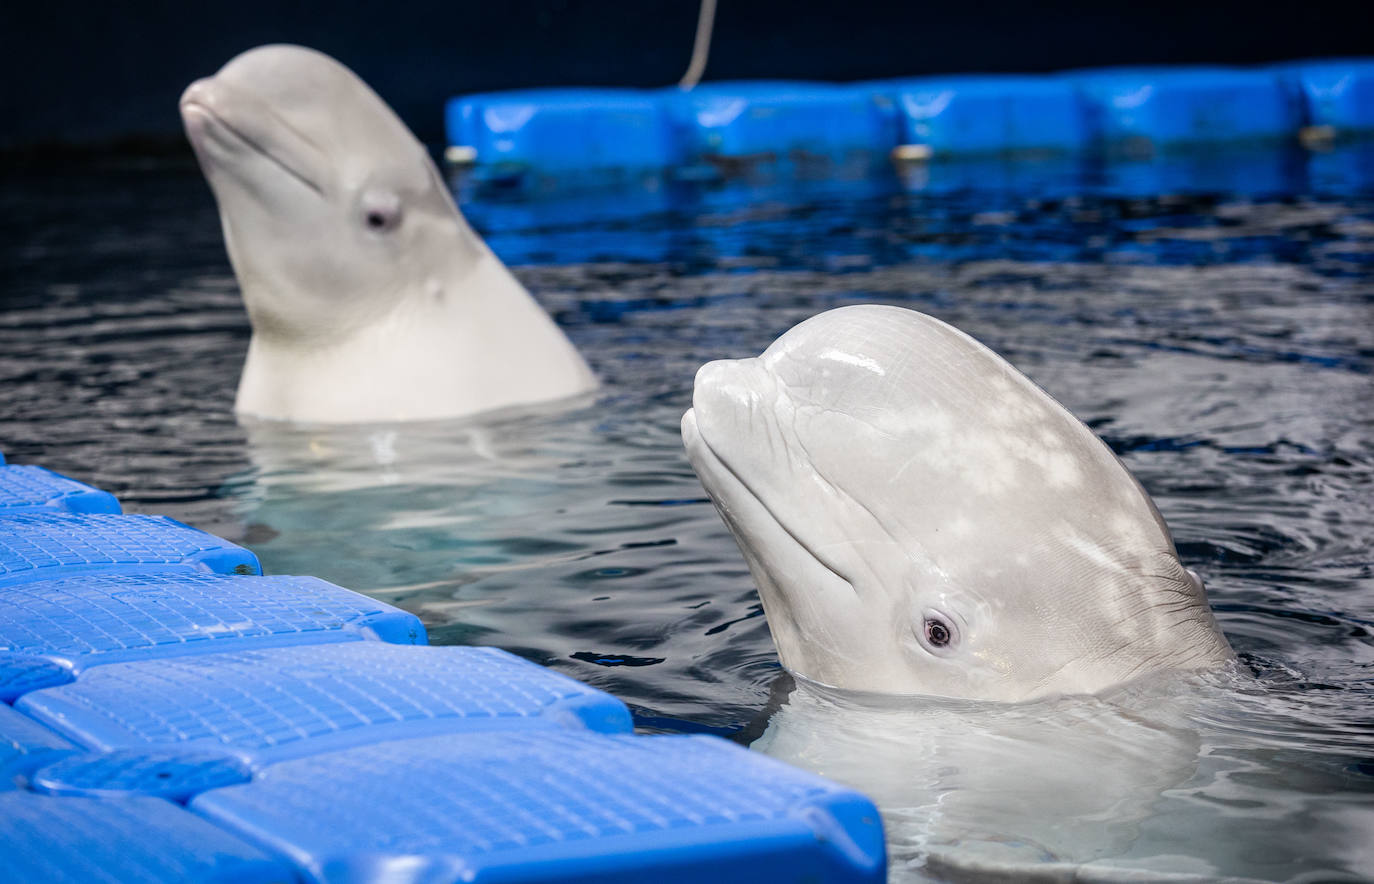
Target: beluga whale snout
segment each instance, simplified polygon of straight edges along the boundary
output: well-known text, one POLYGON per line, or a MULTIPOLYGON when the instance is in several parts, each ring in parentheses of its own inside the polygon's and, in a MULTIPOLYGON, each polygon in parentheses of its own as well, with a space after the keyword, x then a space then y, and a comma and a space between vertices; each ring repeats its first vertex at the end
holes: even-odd
POLYGON ((186 132, 218 204, 226 245, 254 329, 235 404, 240 414, 310 422, 358 422, 443 418, 559 399, 593 390, 597 384, 589 368, 558 327, 466 223, 425 149, 383 101, 349 69, 323 53, 297 46, 273 45, 249 50, 186 89, 179 104, 186 132))
POLYGON ((1094 693, 1153 670, 1205 668, 1234 658, 1207 604, 1201 581, 1181 564, 1167 527, 1147 494, 1106 445, 1068 411, 998 355, 969 336, 932 317, 897 307, 869 305, 834 309, 796 325, 756 358, 708 363, 700 369, 682 429, 689 460, 736 540, 757 584, 781 662, 795 674, 833 688, 1018 702, 1052 694, 1094 693))

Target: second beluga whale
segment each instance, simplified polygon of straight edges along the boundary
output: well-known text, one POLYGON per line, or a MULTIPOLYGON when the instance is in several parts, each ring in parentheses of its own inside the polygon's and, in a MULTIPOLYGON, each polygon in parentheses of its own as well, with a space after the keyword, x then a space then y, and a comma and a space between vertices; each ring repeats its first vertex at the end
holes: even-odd
POLYGON ((252 49, 229 61, 216 75, 190 84, 179 102, 184 125, 219 207, 226 244, 254 330, 235 401, 238 413, 264 418, 336 423, 445 418, 566 398, 595 389, 598 382, 571 342, 464 220, 427 152, 385 103, 349 69, 323 53, 297 46, 275 45, 252 49))

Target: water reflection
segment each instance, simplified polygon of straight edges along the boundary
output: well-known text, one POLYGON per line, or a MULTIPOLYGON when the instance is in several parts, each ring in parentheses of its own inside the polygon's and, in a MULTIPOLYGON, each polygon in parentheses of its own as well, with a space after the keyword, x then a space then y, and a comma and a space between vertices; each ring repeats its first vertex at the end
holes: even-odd
MULTIPOLYGON (((1141 880, 1293 879, 1360 880, 1372 858, 1368 834, 1374 811, 1359 795, 1372 785, 1364 758, 1370 732, 1332 721, 1329 701, 1313 703, 1309 686, 1272 672, 1256 677, 1240 668, 1201 676, 1158 676, 1097 697, 1062 698, 1011 706, 913 697, 854 696, 802 682, 775 714, 755 749, 861 788, 883 807, 893 880, 1141 880)), ((1364 687, 1345 692, 1338 702, 1368 704, 1370 692, 1364 687)))

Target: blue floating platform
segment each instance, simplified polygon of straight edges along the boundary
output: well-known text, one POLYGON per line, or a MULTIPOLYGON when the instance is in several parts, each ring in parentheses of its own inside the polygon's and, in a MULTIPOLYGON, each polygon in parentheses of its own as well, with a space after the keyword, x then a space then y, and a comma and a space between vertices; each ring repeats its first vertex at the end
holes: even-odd
POLYGON ((1294 93, 1294 100, 1304 108, 1304 123, 1309 126, 1329 128, 1336 135, 1364 133, 1374 131, 1374 59, 1334 59, 1296 62, 1276 67, 1278 74, 1294 93))
POLYGON ((955 77, 930 77, 894 82, 888 87, 899 112, 902 145, 926 147, 931 157, 1023 152, 1071 152, 1085 149, 1091 141, 1086 106, 1074 84, 1058 78, 1007 75, 980 75, 955 77))
POLYGON ((189 806, 197 812, 290 858, 314 881, 377 880, 571 882, 758 882, 883 881, 887 872, 880 820, 871 802, 856 793, 721 740, 699 737, 615 737, 566 731, 523 731, 389 742, 272 765, 247 784, 201 794, 189 806))
POLYGON ((154 798, 134 797, 111 800, 84 798, 57 798, 25 792, 0 792, 0 880, 28 884, 77 884, 81 882, 148 882, 226 884, 281 884, 297 880, 294 870, 286 863, 176 805, 154 798))
POLYGON ((55 732, 0 703, 0 792, 15 788, 18 784, 15 777, 25 774, 32 769, 78 751, 76 746, 55 732))
POLYGON ((108 573, 155 573, 160 572, 261 574, 261 567, 251 551, 163 516, 29 512, 0 516, 0 587, 31 581, 96 571, 108 573))
POLYGON ((547 175, 610 169, 637 170, 659 170, 681 161, 681 150, 662 102, 655 93, 628 89, 549 89, 480 94, 450 99, 445 108, 446 129, 450 144, 471 152, 470 159, 480 164, 488 177, 522 176, 534 168, 547 175))
POLYGON ((7 465, 0 461, 0 515, 37 510, 53 510, 77 513, 121 513, 121 507, 117 499, 110 493, 76 481, 38 466, 22 465, 7 465))
POLYGON ((29 775, 29 787, 38 792, 55 796, 120 797, 136 794, 183 802, 197 794, 211 789, 248 782, 252 775, 248 765, 232 755, 222 752, 173 749, 169 750, 121 750, 104 753, 73 754, 38 769, 29 775))
POLYGON ((402 644, 425 644, 425 631, 416 616, 315 578, 233 576, 197 574, 126 574, 97 572, 64 579, 31 581, 0 590, 0 701, 11 701, 26 692, 67 683, 88 666, 131 660, 159 658, 279 645, 373 639, 402 644))
POLYGON ((374 639, 400 644, 426 644, 425 630, 416 616, 371 598, 312 577, 94 573, 64 579, 33 581, 0 591, 0 670, 6 654, 44 657, 77 673, 97 664, 276 645, 374 639))
POLYGON ((632 723, 627 708, 613 697, 497 649, 462 647, 406 647, 377 642, 351 642, 325 645, 297 646, 107 665, 90 669, 76 682, 24 694, 14 707, 87 748, 98 750, 168 748, 229 753, 255 764, 376 741, 486 729, 577 727, 612 733, 629 732, 632 723))
POLYGON ((1275 71, 1245 70, 1214 67, 1160 68, 1112 68, 1071 72, 1062 75, 1078 89, 1088 109, 1090 129, 1099 146, 1110 152, 1140 153, 1186 145, 1228 143, 1293 138, 1301 126, 1301 111, 1275 71))
POLYGON ((881 826, 875 806, 860 795, 713 738, 633 737, 629 710, 611 696, 494 648, 429 647, 419 620, 388 605, 313 578, 259 576, 257 559, 240 547, 163 517, 62 513, 44 501, 0 520, 0 880, 39 882, 103 880, 178 881, 418 880, 547 881, 735 880, 880 881, 886 871, 881 826))
POLYGON ((688 163, 733 161, 786 160, 802 164, 818 162, 836 164, 868 161, 876 154, 884 160, 898 142, 897 120, 890 97, 870 87, 782 81, 742 81, 703 84, 688 92, 668 92, 665 98, 682 132, 688 163))

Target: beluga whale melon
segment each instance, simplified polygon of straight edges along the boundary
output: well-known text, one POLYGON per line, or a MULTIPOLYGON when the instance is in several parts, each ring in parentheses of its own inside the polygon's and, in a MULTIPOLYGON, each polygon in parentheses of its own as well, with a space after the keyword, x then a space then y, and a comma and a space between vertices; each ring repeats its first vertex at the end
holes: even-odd
POLYGON ((336 423, 445 418, 560 399, 593 390, 598 382, 568 339, 465 221, 424 147, 376 94, 345 66, 322 53, 296 46, 271 44, 232 58, 216 75, 190 84, 179 102, 185 129, 217 201, 227 249, 254 329, 234 406, 242 414, 272 419, 336 423))
POLYGON ((741 549, 758 587, 781 663, 792 673, 825 686, 862 691, 1004 701, 1098 692, 1152 671, 1207 668, 1234 657, 1213 616, 1200 580, 1181 564, 1168 529, 1147 494, 1108 447, 1068 411, 998 355, 969 336, 930 316, 892 306, 862 305, 831 310, 798 324, 756 358, 708 363, 699 370, 682 430, 689 459, 741 549))

